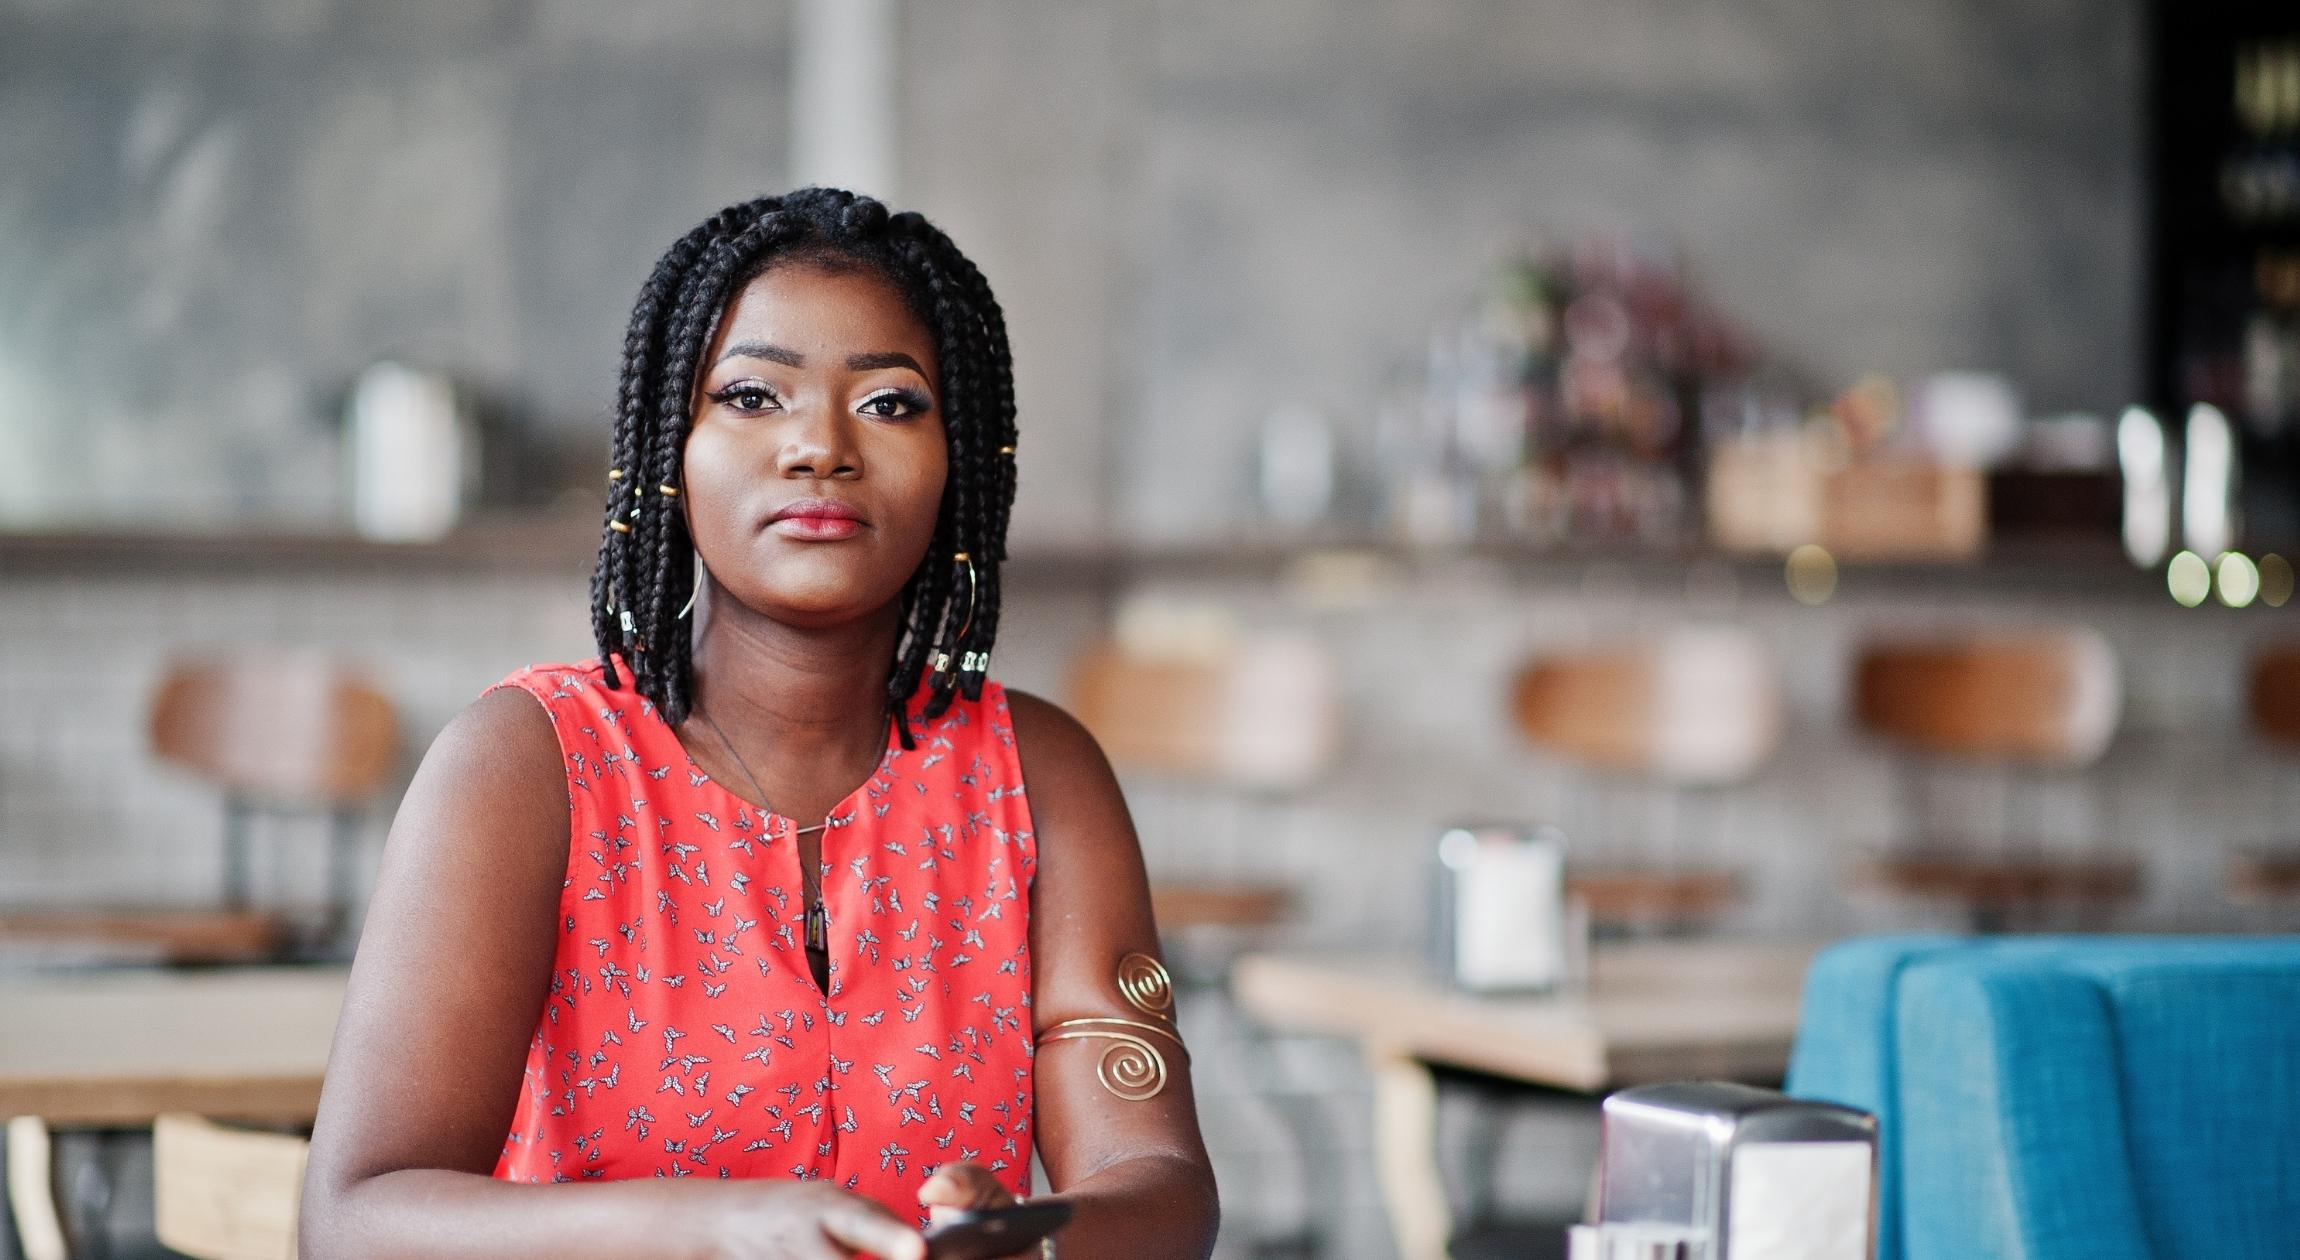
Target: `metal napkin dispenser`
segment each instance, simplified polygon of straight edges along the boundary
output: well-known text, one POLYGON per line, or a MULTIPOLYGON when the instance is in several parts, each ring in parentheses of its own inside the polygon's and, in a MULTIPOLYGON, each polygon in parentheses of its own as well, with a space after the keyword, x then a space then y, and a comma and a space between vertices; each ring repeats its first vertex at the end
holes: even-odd
POLYGON ((1570 1260, 1868 1260, 1873 1255, 1876 1121, 1869 1113, 1737 1084, 1697 1082, 1640 1087, 1612 1094, 1603 1103, 1597 1222, 1573 1229, 1570 1260))

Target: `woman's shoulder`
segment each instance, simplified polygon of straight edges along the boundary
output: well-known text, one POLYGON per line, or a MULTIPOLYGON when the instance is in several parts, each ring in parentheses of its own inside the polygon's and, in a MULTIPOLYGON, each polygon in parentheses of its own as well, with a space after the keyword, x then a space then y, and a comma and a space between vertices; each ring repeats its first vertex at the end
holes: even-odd
POLYGON ((1052 767, 1071 764, 1082 759, 1101 760, 1101 749, 1089 731, 1060 705, 1030 692, 1002 687, 994 698, 986 687, 985 701, 996 711, 1002 712, 1014 735, 1027 772, 1034 764, 1052 767))
POLYGON ((480 721, 516 721, 524 730, 506 733, 536 744, 550 742, 555 772, 572 774, 571 787, 581 788, 585 767, 603 767, 621 760, 641 760, 666 764, 686 757, 675 733, 662 721, 651 700, 639 693, 621 659, 613 660, 614 676, 610 682, 608 664, 595 659, 566 663, 538 663, 516 671, 488 688, 466 714, 480 721), (516 717, 503 710, 520 710, 516 717))
MULTIPOLYGON (((513 671, 485 689, 482 698, 504 689, 522 690, 534 695, 549 708, 554 700, 580 698, 589 693, 609 690, 606 680, 606 664, 601 659, 593 658, 579 661, 534 663, 513 671)), ((628 675, 621 675, 621 681, 628 682, 628 675)))
MULTIPOLYGON (((1107 940, 1153 941, 1147 880, 1140 845, 1116 777, 1096 738, 1081 722, 1054 702, 1018 690, 1006 696, 1033 825, 1035 864, 1032 892, 1035 903, 1050 910, 1033 914, 1033 923, 1052 925, 1039 938, 1042 982, 1053 976, 1052 957, 1115 958, 1126 949, 1107 949, 1107 940)), ((1075 968, 1065 968, 1061 988, 1075 981, 1075 968)))
POLYGON ((1120 803, 1117 781, 1098 742, 1087 728, 1060 705, 1029 692, 1007 689, 1001 696, 1016 748, 1016 755, 1034 813, 1064 813, 1075 806, 1097 811, 1120 803))
POLYGON ((627 667, 618 659, 613 662, 614 676, 610 681, 609 664, 598 659, 531 664, 509 674, 483 691, 483 699, 507 692, 530 695, 563 735, 580 730, 595 737, 611 727, 625 740, 643 738, 643 732, 655 724, 640 720, 655 713, 652 703, 637 691, 627 667))
POLYGON ((571 806, 566 770, 556 723, 547 708, 522 687, 501 686, 488 689, 447 722, 430 744, 401 803, 400 819, 421 819, 419 846, 435 848, 466 842, 479 849, 493 849, 522 834, 531 835, 540 854, 564 856, 564 839, 571 806))
POLYGON ((604 682, 600 670, 582 665, 540 664, 515 671, 485 690, 447 723, 434 740, 426 760, 482 770, 491 778, 509 775, 521 779, 555 780, 562 773, 560 711, 569 701, 580 703, 583 693, 604 682))

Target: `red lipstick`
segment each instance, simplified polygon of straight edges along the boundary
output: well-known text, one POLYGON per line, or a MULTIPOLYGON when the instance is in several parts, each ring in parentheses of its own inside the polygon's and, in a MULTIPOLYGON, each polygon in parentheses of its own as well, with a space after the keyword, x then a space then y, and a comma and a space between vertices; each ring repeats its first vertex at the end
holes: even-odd
POLYGON ((854 508, 834 500, 822 499, 802 499, 786 505, 770 516, 770 528, 788 538, 806 541, 832 541, 853 537, 867 523, 854 508))

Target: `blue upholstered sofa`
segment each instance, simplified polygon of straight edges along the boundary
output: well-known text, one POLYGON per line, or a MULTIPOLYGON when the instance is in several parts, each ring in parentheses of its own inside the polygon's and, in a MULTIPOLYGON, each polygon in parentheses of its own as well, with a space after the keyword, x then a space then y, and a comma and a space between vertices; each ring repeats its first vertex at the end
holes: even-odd
POLYGON ((2300 1256, 2300 938, 2024 937, 1894 937, 1847 941, 1824 952, 1809 973, 1787 1092, 1867 1109, 1880 1117, 1879 1260, 2235 1260, 2300 1256))

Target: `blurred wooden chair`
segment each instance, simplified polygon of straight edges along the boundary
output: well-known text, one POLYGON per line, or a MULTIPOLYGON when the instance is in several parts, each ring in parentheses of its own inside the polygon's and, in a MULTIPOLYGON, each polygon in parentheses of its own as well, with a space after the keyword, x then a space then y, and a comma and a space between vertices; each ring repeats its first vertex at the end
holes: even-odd
POLYGON ((1114 763, 1229 787, 1278 791, 1306 786, 1333 766, 1338 754, 1342 719, 1338 685, 1326 655, 1307 639, 1289 635, 1269 635, 1164 652, 1107 640, 1084 653, 1071 671, 1069 697, 1073 713, 1096 736, 1114 763))
POLYGON ((222 793, 226 836, 224 895, 227 906, 244 907, 249 897, 248 837, 253 819, 262 814, 324 813, 331 826, 327 884, 330 908, 339 912, 350 901, 351 875, 348 848, 356 836, 359 812, 385 787, 397 760, 398 719, 392 702, 355 670, 321 655, 191 662, 175 666, 163 680, 151 710, 151 743, 156 756, 212 784, 222 793))
MULTIPOLYGON (((2254 657, 2247 686, 2247 713, 2254 732, 2275 751, 2287 757, 2300 756, 2300 644, 2270 646, 2254 657)), ((2269 845, 2241 851, 2232 857, 2226 879, 2230 899, 2253 905, 2288 905, 2300 901, 2300 851, 2293 843, 2295 836, 2275 837, 2269 845)), ((2284 806, 2288 784, 2280 784, 2275 815, 2281 819, 2293 816, 2284 806)))
POLYGON ((1862 882, 1899 894, 1955 904, 1985 931, 2021 926, 2057 910, 2093 912, 2132 899, 2140 888, 2140 865, 2133 856, 2103 850, 2103 837, 2085 835, 2073 851, 2051 852, 2032 823, 2025 829, 2007 818, 1967 835, 1949 835, 1934 821, 1924 788, 1943 771, 1980 771, 2001 781, 2009 813, 2023 792, 2038 793, 2052 778, 2078 778, 2104 754, 2119 724, 2122 693, 2116 658, 2102 637, 2086 629, 2058 628, 2019 632, 1983 632, 1924 641, 1873 645, 1858 657, 1854 689, 1856 720, 1910 754, 1899 762, 1919 834, 1861 872, 1862 882))
POLYGON ((153 1127, 155 1222, 158 1239, 166 1246, 195 1260, 295 1260, 297 1216, 309 1142, 291 1135, 224 1128, 194 1115, 172 1114, 159 1117, 153 1127))
POLYGON ((4 1145, 0 1145, 0 1162, 5 1162, 6 1218, 1 1224, 12 1228, 0 1231, 0 1254, 19 1256, 24 1260, 68 1260, 70 1254, 62 1210, 55 1184, 51 1132, 40 1117, 21 1115, 6 1119, 4 1145))
POLYGON ((150 746, 157 758, 214 786, 222 797, 224 816, 223 904, 212 907, 121 907, 0 910, 0 943, 20 948, 85 948, 92 957, 175 962, 247 961, 277 956, 289 943, 293 925, 284 914, 251 906, 250 837, 256 819, 321 815, 329 827, 321 940, 337 933, 353 897, 352 852, 362 812, 386 785, 397 763, 398 719, 390 700, 352 670, 323 656, 287 656, 178 663, 164 675, 149 713, 150 746))
POLYGON ((1510 704, 1517 729, 1534 746, 1592 773, 1576 790, 1583 794, 1667 792, 1677 823, 1658 836, 1607 827, 1592 835, 1569 828, 1568 890, 1587 905, 1593 923, 1621 927, 1678 927, 1711 919, 1740 899, 1739 874, 1721 860, 1730 847, 1726 837, 1714 834, 1696 847, 1685 842, 1684 807, 1698 797, 1720 804, 1714 792, 1749 779, 1772 757, 1784 728, 1779 668, 1763 645, 1746 632, 1728 628, 1684 628, 1655 637, 1576 651, 1546 651, 1526 663, 1515 677, 1510 704))

